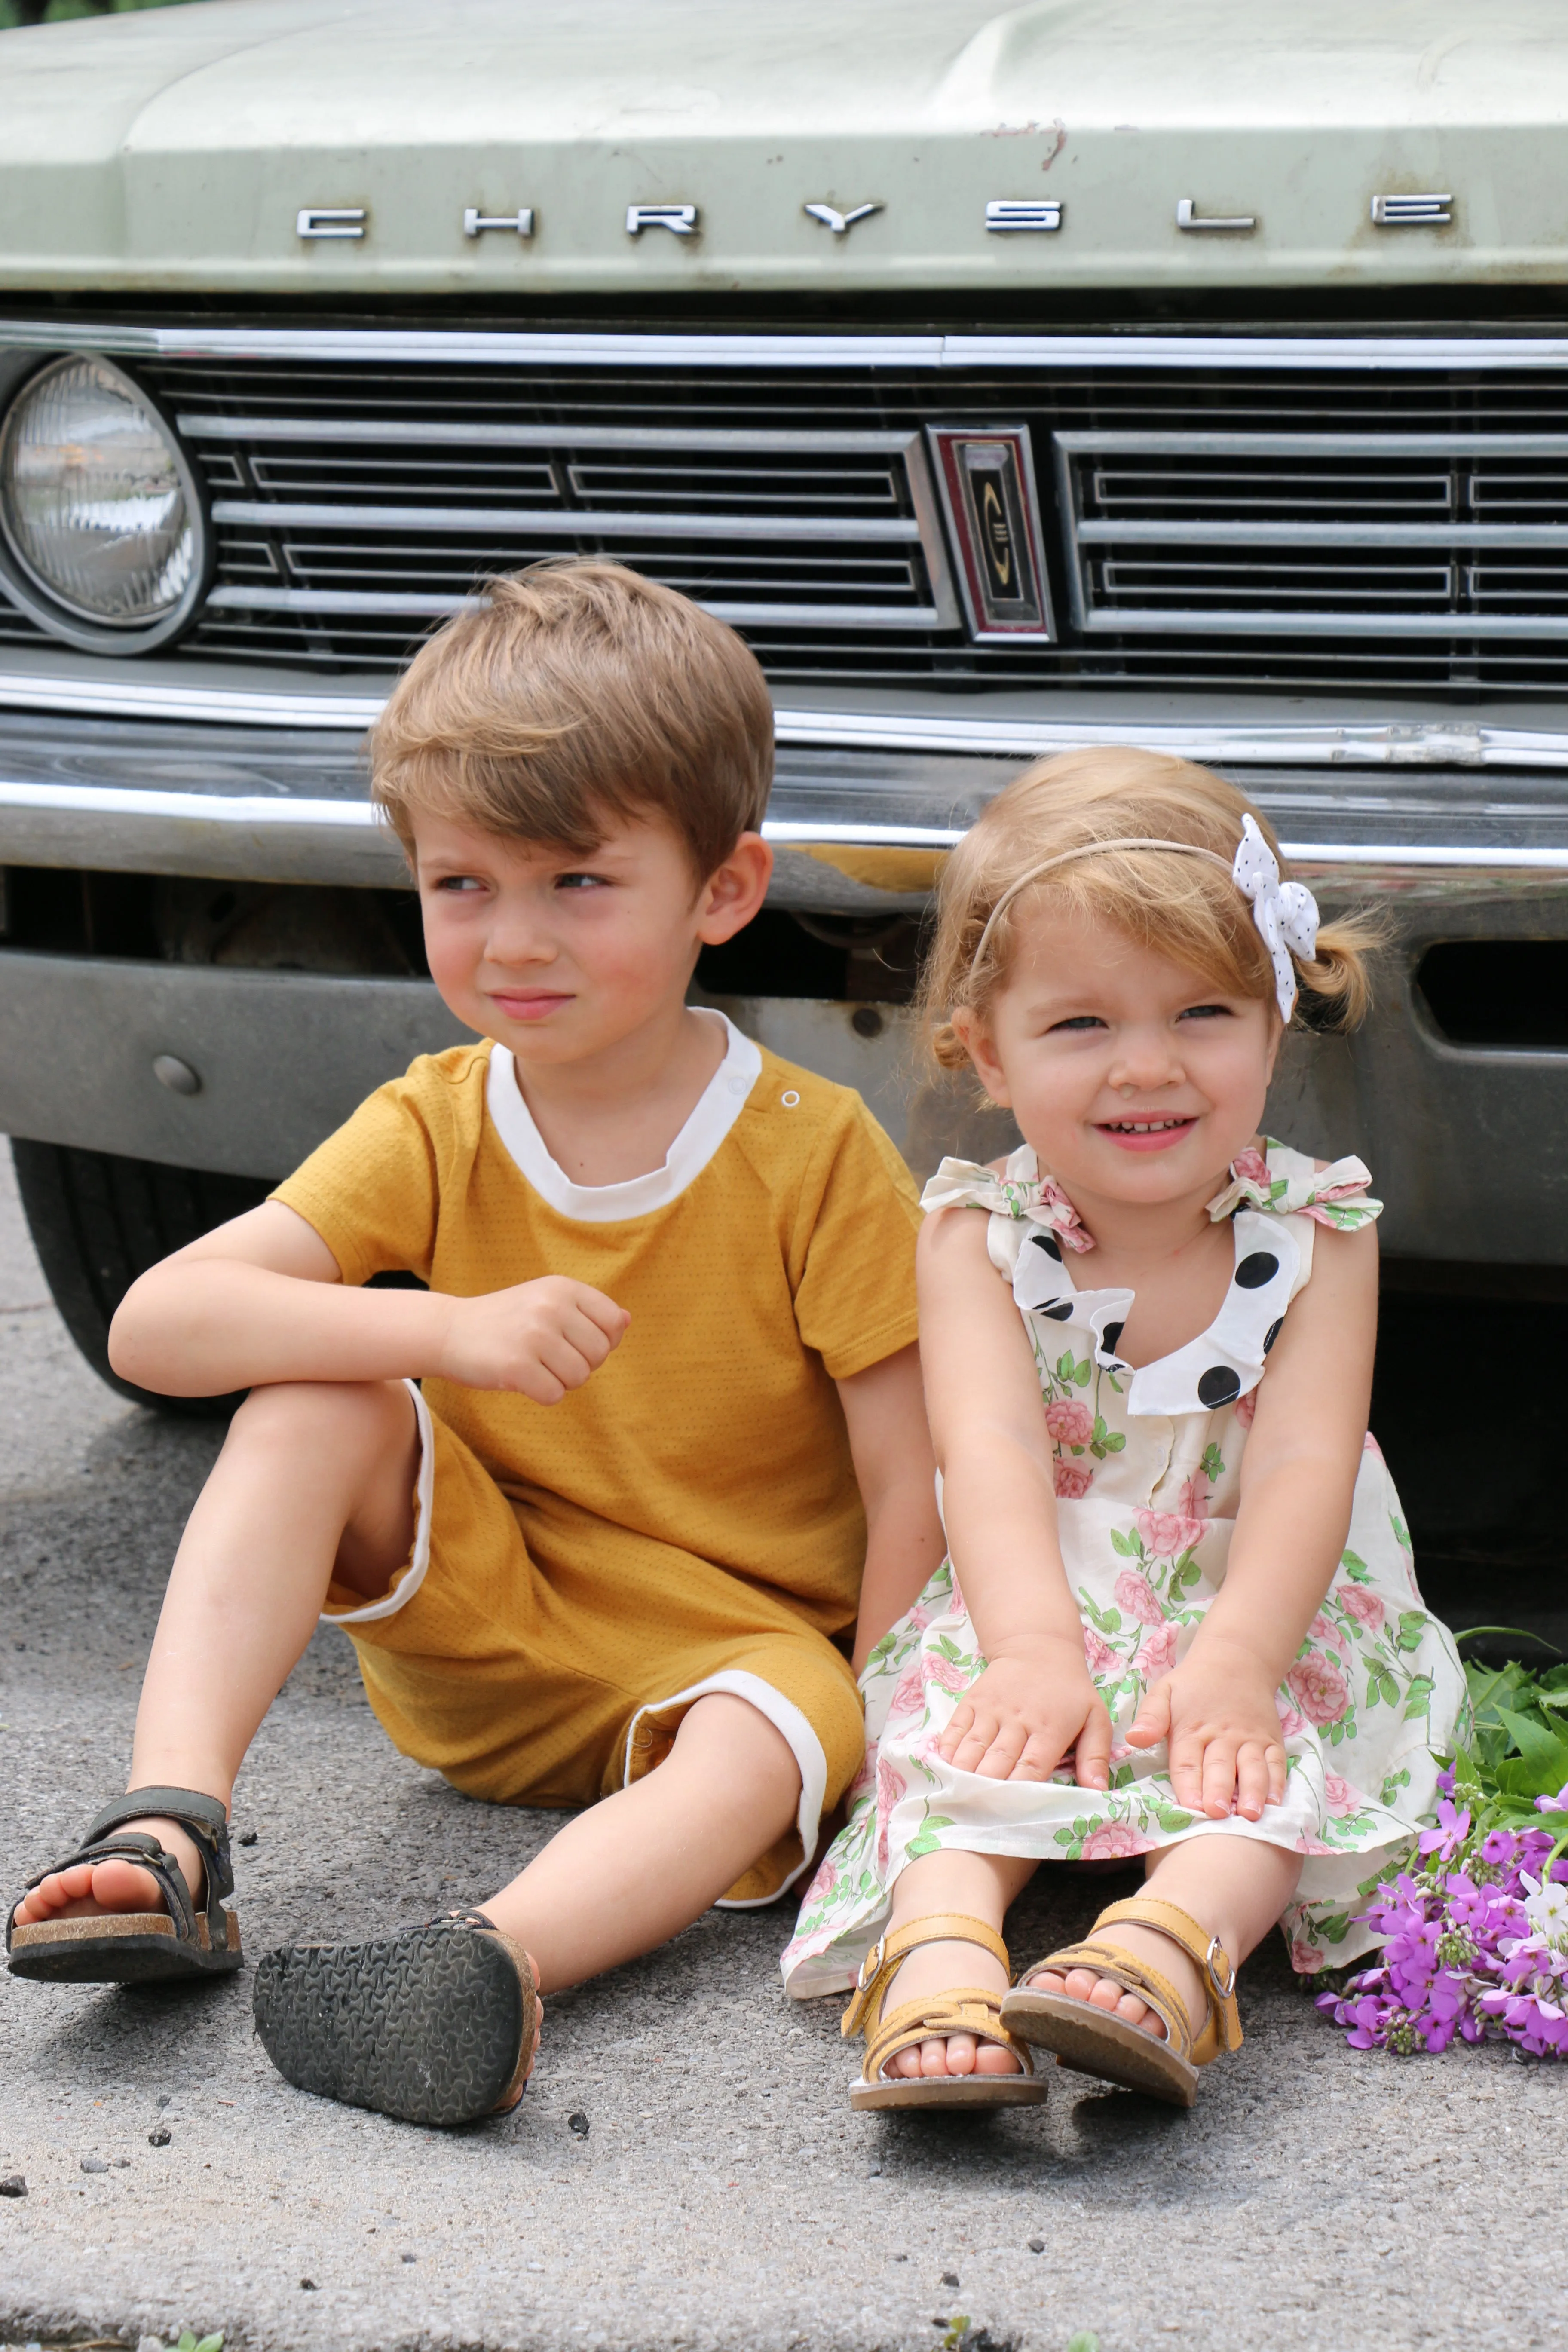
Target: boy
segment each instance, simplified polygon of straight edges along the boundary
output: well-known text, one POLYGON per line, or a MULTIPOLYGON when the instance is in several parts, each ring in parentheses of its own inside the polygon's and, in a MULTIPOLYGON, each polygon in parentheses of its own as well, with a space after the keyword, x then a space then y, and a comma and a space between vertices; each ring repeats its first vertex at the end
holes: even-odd
POLYGON ((268 1706, 324 1612, 353 1639, 372 1706, 398 1748, 477 1798, 584 1809, 486 1906, 366 1945, 309 1946, 268 1956, 257 1975, 257 2020, 274 2061, 300 2085, 423 2122, 456 2123, 515 2103, 537 2046, 538 1998, 659 1945, 714 1903, 770 1902, 799 1876, 864 1748, 847 1641, 859 1598, 860 1654, 919 1591, 942 1554, 914 1339, 914 1187, 858 1097, 775 1059, 684 997, 700 946, 732 938, 763 905, 772 857, 759 832, 772 774, 772 711, 759 668, 737 636, 680 597, 610 563, 547 564, 506 581, 420 650, 374 731, 373 792, 411 858, 435 984, 480 1043, 422 1059, 373 1097, 262 1206, 169 1258, 133 1286, 114 1321, 110 1356, 124 1377, 177 1395, 250 1388, 180 1546, 143 1685, 128 1796, 99 1816, 75 1855, 35 1882, 7 1927, 14 1973, 90 1980, 213 1973, 240 1965, 226 1832, 232 1780, 268 1706), (362 1286, 390 1268, 418 1273, 426 1293, 362 1286))

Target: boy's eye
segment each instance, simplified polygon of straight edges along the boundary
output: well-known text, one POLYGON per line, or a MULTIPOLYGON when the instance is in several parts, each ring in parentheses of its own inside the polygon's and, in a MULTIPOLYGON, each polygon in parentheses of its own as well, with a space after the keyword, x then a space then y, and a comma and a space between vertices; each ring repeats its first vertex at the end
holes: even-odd
POLYGON ((1065 1032, 1086 1032, 1105 1027, 1105 1023, 1098 1016, 1085 1014, 1067 1018, 1053 1024, 1048 1034, 1059 1034, 1065 1032))
POLYGON ((448 894, 469 893, 481 889, 484 886, 479 877, 459 874, 438 876, 429 887, 436 892, 448 894))
POLYGON ((563 890, 585 890, 609 887, 607 877, 581 871, 575 871, 559 875, 555 877, 554 887, 563 890))

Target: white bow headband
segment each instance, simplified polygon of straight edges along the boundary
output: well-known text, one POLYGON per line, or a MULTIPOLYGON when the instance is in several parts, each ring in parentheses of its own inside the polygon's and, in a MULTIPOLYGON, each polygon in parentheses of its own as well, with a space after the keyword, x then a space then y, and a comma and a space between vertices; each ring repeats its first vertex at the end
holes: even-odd
POLYGON ((1079 858, 1119 851, 1153 849, 1202 857, 1226 870, 1253 908, 1255 924, 1269 953, 1276 978, 1276 992, 1283 1022, 1289 1024, 1299 992, 1291 951, 1305 962, 1314 957, 1320 917, 1316 900, 1303 884, 1281 881, 1279 864, 1250 812, 1242 819, 1242 839, 1229 866, 1221 856, 1197 845, 1152 837, 1125 837, 1089 842, 1042 861, 1014 881, 992 908, 971 963, 971 973, 978 969, 999 918, 1016 897, 1049 870, 1079 858))

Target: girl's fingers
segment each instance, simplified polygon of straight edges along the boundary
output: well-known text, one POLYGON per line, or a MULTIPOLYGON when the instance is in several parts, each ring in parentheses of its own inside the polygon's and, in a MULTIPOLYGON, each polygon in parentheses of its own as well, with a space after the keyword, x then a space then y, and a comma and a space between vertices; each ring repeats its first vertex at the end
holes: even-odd
POLYGON ((975 1769, 980 1776, 998 1780, 1009 1780, 1026 1743, 1026 1727, 1016 1721, 1008 1721, 998 1727, 975 1769))
POLYGON ((1180 1804, 1192 1810, 1201 1810, 1203 1801, 1202 1766, 1203 1751, 1201 1744, 1179 1736, 1172 1738, 1168 1769, 1173 1789, 1180 1804))
POLYGON ((1059 1741, 1049 1732, 1035 1731, 1028 1738, 1011 1777, 1017 1780, 1043 1782, 1049 1780, 1060 1761, 1063 1751, 1059 1741))
POLYGON ((1075 1775, 1079 1786, 1102 1791, 1109 1785, 1111 1729, 1109 1715, 1103 1706, 1097 1706, 1080 1730, 1076 1747, 1075 1775))
POLYGON ((1283 1801, 1288 1780, 1288 1759, 1284 1747, 1271 1742, 1265 1750, 1269 1783, 1269 1802, 1278 1804, 1283 1801))
POLYGON ((959 1746, 967 1735, 974 1718, 973 1706, 965 1700, 956 1709, 947 1727, 938 1741, 938 1753, 948 1762, 953 1761, 959 1746))
POLYGON ((1254 1740, 1242 1743, 1237 1759, 1237 1810, 1246 1820, 1256 1821, 1270 1800, 1270 1786, 1268 1757, 1262 1743, 1254 1740))
POLYGON ((1153 1746, 1169 1737, 1171 1728, 1171 1696, 1168 1680, 1162 1678, 1145 1695, 1139 1707, 1133 1723, 1126 1735, 1129 1744, 1137 1747, 1153 1746))
POLYGON ((1237 1786, 1237 1748, 1233 1737, 1224 1736, 1208 1741, 1204 1753, 1201 1777, 1203 1809, 1212 1818, 1226 1817, 1232 1811, 1237 1786))

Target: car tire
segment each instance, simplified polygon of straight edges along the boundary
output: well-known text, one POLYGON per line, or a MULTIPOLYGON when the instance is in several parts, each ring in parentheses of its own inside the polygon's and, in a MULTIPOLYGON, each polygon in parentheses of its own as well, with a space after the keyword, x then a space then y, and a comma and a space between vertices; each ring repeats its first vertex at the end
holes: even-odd
POLYGON ((16 1139, 11 1145, 24 1213, 52 1297, 79 1350, 103 1381, 120 1395, 168 1413, 202 1418, 226 1417, 237 1408, 242 1392, 216 1397, 167 1397, 145 1391, 114 1374, 108 1358, 109 1326, 121 1301, 138 1276, 164 1256, 264 1201, 272 1188, 268 1181, 181 1168, 96 1151, 16 1139))

